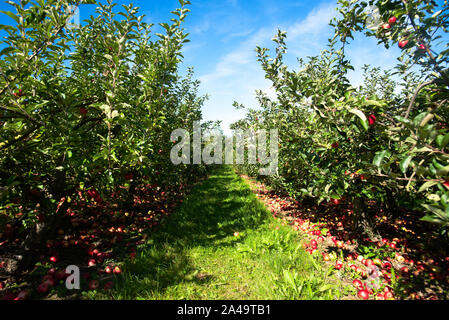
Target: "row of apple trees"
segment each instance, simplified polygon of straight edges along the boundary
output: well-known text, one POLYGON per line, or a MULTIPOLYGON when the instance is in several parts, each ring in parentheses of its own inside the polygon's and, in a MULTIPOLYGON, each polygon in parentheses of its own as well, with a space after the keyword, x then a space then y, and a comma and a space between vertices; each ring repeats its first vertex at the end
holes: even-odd
MULTIPOLYGON (((447 30, 449 23, 449 7, 432 1, 357 1, 339 0, 339 14, 330 24, 335 27, 335 36, 320 56, 300 60, 300 71, 290 71, 283 61, 286 51, 286 32, 279 31, 275 38, 276 54, 271 58, 267 48, 257 48, 258 58, 277 95, 277 99, 271 99, 261 91, 256 92, 261 109, 250 109, 245 118, 235 123, 233 128, 278 128, 280 142, 278 175, 269 178, 272 185, 287 191, 293 196, 319 202, 333 199, 334 203, 343 200, 353 203, 355 210, 354 228, 362 229, 370 236, 376 236, 371 219, 366 212, 366 199, 372 199, 384 204, 396 213, 398 206, 408 206, 425 213, 423 220, 433 223, 445 234, 449 226, 449 113, 449 73, 447 67, 449 57, 447 30), (379 44, 386 47, 397 46, 403 51, 396 69, 383 71, 379 68, 364 67, 365 80, 362 86, 355 88, 350 85, 346 74, 353 68, 345 55, 345 47, 357 32, 377 39, 379 44)), ((257 166, 247 166, 241 169, 255 175, 257 166)))
POLYGON ((86 198, 106 202, 120 186, 125 186, 130 193, 130 201, 136 184, 144 182, 166 190, 183 184, 204 172, 204 168, 171 165, 169 155, 174 142, 170 140, 171 130, 192 127, 192 122, 201 119, 201 107, 206 98, 198 94, 199 83, 193 79, 192 69, 183 77, 178 71, 183 44, 188 41, 182 26, 188 12, 188 1, 180 0, 180 9, 175 10, 170 23, 148 24, 134 5, 124 5, 120 8, 111 0, 100 2, 81 0, 42 0, 33 1, 8 1, 12 10, 2 12, 2 21, 10 23, 0 26, 2 35, 0 58, 0 233, 13 226, 28 230, 30 235, 24 246, 31 245, 35 239, 36 230, 53 228, 65 206, 81 192, 86 198), (76 12, 92 4, 96 6, 95 14, 77 26, 73 23, 76 12), (152 33, 158 27, 162 33, 152 33))

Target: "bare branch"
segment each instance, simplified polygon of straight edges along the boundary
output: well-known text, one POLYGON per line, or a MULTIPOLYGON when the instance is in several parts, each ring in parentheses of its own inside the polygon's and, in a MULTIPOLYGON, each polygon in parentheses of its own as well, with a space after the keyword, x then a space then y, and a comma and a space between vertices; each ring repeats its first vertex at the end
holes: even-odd
POLYGON ((406 120, 408 118, 413 107, 415 103, 417 97, 419 93, 423 88, 432 84, 436 81, 435 80, 434 78, 433 80, 426 82, 423 83, 418 86, 411 100, 406 113, 405 116, 406 120))

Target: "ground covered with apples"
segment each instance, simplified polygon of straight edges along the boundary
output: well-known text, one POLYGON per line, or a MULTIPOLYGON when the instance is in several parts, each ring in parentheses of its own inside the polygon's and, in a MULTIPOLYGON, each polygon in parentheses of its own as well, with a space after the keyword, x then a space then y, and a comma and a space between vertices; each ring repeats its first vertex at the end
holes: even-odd
MULTIPOLYGON (((34 268, 14 277, 1 277, 2 299, 209 299, 447 299, 448 258, 441 258, 441 249, 432 248, 432 239, 425 240, 425 225, 402 221, 388 224, 380 209, 377 216, 379 225, 385 225, 383 238, 377 243, 367 239, 361 240, 350 231, 351 205, 338 202, 327 203, 317 206, 303 204, 287 196, 278 195, 261 182, 236 173, 232 167, 221 166, 215 168, 208 178, 194 186, 186 186, 181 190, 161 191, 158 186, 142 186, 132 209, 126 212, 116 211, 113 204, 106 204, 100 199, 85 199, 81 193, 67 211, 64 228, 58 229, 56 238, 48 241, 34 268), (81 266, 81 290, 71 291, 65 287, 65 268, 68 264, 81 266)), ((1 243, 13 252, 14 243, 1 243)), ((8 259, 3 258, 2 268, 6 267, 8 259)), ((371 210, 379 210, 373 202, 371 210)))
POLYGON ((272 217, 262 202, 257 199, 246 182, 233 171, 232 167, 218 167, 208 179, 196 187, 179 208, 162 227, 149 237, 145 246, 140 249, 133 260, 128 260, 123 266, 124 272, 117 278, 116 285, 108 292, 89 292, 88 296, 93 298, 134 299, 325 299, 339 298, 345 295, 350 296, 352 289, 344 286, 344 282, 332 276, 332 270, 327 266, 320 264, 303 249, 301 242, 303 236, 272 217))

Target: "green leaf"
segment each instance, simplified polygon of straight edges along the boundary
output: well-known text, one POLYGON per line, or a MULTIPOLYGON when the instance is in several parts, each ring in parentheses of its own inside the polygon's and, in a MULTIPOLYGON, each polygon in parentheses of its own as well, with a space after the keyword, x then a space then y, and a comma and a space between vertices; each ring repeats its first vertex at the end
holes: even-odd
POLYGON ((426 115, 422 121, 421 121, 419 126, 422 127, 424 127, 430 120, 434 118, 434 115, 433 114, 429 114, 427 115, 426 115))
POLYGON ((5 14, 12 18, 13 19, 18 23, 19 23, 19 17, 13 13, 9 11, 6 11, 0 10, 0 12, 5 14))
POLYGON ((422 192, 439 183, 436 181, 429 181, 425 183, 419 188, 418 193, 422 192))
POLYGON ((437 175, 442 176, 444 176, 448 174, 449 172, 449 165, 438 169, 437 171, 437 175))
POLYGON ((411 120, 401 116, 394 116, 393 118, 402 123, 407 125, 411 125, 412 124, 411 120))
POLYGON ((294 280, 290 272, 286 270, 284 270, 284 277, 287 283, 289 283, 292 287, 296 287, 295 281, 294 280))
POLYGON ((402 160, 399 166, 402 172, 405 174, 407 171, 410 163, 413 158, 413 156, 410 156, 402 160))
POLYGON ((437 224, 443 224, 443 221, 439 219, 434 216, 428 215, 427 215, 423 217, 419 220, 432 223, 437 224))
POLYGON ((360 118, 360 121, 362 125, 366 132, 369 128, 369 126, 368 121, 364 113, 360 110, 353 108, 348 111, 356 115, 360 118))
POLYGON ((411 151, 414 153, 427 152, 432 152, 432 149, 431 149, 427 147, 422 147, 420 148, 415 148, 411 151))
POLYGON ((324 285, 319 288, 319 292, 322 292, 327 291, 333 288, 332 287, 330 284, 326 284, 324 285))
POLYGON ((7 25, 0 24, 0 30, 7 30, 14 31, 15 29, 14 27, 7 25))
POLYGON ((449 142, 449 133, 445 135, 438 135, 436 138, 436 142, 439 148, 444 149, 447 145, 449 142))
POLYGON ((0 56, 8 54, 11 52, 15 51, 16 49, 12 47, 8 47, 4 48, 4 49, 0 51, 0 56))
POLYGON ((375 100, 366 100, 364 104, 365 105, 369 106, 373 106, 382 107, 382 104, 379 102, 375 100))
POLYGON ((421 113, 414 118, 413 122, 415 126, 419 126, 428 115, 428 112, 425 112, 421 113))
POLYGON ((375 158, 374 156, 373 165, 374 165, 379 168, 382 162, 385 157, 388 157, 392 154, 387 150, 382 150, 384 151, 377 152, 375 158))
POLYGON ((441 220, 444 221, 449 221, 449 215, 447 214, 442 210, 438 208, 431 206, 427 204, 423 204, 421 205, 427 209, 427 210, 431 212, 441 220))

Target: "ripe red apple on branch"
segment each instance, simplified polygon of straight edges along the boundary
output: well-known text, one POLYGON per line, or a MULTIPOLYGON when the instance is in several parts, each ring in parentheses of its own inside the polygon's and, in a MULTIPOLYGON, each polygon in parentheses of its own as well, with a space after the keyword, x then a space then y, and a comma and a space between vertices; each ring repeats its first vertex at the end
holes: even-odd
POLYGON ((17 97, 22 97, 23 96, 23 92, 22 89, 20 89, 16 92, 14 92, 14 96, 17 97))
POLYGON ((425 52, 427 48, 426 45, 425 45, 421 43, 421 44, 418 45, 418 49, 422 52, 425 52))
POLYGON ((121 268, 117 266, 113 269, 113 273, 117 275, 121 274, 122 272, 121 268))
POLYGON ((88 111, 86 107, 80 107, 79 110, 80 114, 84 117, 88 114, 88 111))
POLYGON ((448 190, 449 188, 449 180, 448 180, 444 182, 443 184, 448 190))
POLYGON ((400 49, 404 49, 407 45, 409 42, 409 40, 405 39, 400 41, 399 40, 398 45, 400 49))
POLYGON ((129 181, 133 179, 134 177, 133 173, 126 173, 124 177, 126 179, 124 180, 128 180, 129 181))

